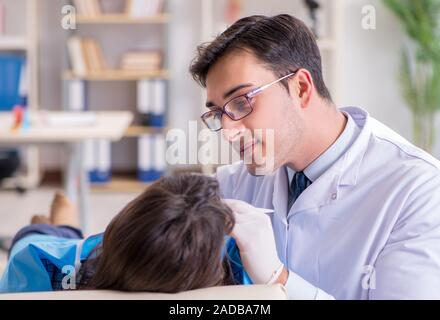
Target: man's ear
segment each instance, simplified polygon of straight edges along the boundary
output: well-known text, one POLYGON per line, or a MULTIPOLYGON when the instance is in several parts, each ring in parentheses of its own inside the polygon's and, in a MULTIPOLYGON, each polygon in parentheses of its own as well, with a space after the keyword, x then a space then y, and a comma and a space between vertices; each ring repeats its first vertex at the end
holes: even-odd
POLYGON ((311 99, 313 93, 314 85, 311 73, 305 69, 299 69, 289 82, 289 89, 291 93, 295 94, 298 99, 300 103, 301 107, 305 108, 309 106, 311 99))

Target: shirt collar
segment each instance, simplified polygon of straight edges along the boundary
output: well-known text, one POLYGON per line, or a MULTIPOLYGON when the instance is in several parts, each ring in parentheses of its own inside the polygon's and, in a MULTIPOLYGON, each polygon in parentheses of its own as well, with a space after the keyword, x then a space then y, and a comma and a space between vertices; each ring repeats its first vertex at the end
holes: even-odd
MULTIPOLYGON (((315 181, 337 161, 349 148, 357 138, 361 130, 354 121, 350 115, 346 112, 342 111, 347 118, 347 122, 345 127, 342 133, 334 143, 322 154, 304 169, 304 174, 313 182, 315 181)), ((296 172, 292 169, 287 166, 287 170, 289 181, 291 181, 295 173, 296 172)))

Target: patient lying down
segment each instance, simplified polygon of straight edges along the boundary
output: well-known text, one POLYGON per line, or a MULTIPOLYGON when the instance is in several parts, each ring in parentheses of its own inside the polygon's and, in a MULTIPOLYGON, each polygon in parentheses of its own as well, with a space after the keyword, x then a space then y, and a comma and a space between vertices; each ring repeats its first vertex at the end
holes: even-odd
POLYGON ((110 223, 103 234, 96 235, 83 240, 81 232, 76 225, 76 211, 67 198, 60 194, 56 195, 52 204, 50 216, 33 216, 32 224, 19 231, 14 239, 7 268, 0 282, 0 292, 36 291, 72 289, 108 289, 130 291, 166 292, 171 293, 214 286, 251 283, 241 265, 238 251, 232 238, 227 237, 235 224, 231 209, 221 200, 218 184, 214 178, 199 175, 185 174, 172 177, 164 177, 150 186, 141 194, 125 206, 122 210, 110 223))

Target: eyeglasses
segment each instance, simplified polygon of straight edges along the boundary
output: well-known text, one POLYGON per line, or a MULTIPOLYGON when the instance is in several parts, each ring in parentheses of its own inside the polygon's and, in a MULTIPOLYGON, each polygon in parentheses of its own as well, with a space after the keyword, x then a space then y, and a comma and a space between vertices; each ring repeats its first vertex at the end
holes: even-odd
POLYGON ((264 90, 268 88, 274 84, 279 82, 295 74, 296 74, 297 70, 268 84, 258 87, 247 93, 233 98, 227 102, 225 104, 222 108, 217 108, 214 110, 209 111, 203 114, 201 117, 202 120, 209 129, 213 131, 218 131, 222 129, 222 124, 221 122, 223 114, 226 114, 230 119, 234 121, 238 121, 244 118, 250 114, 253 110, 251 99, 264 90))

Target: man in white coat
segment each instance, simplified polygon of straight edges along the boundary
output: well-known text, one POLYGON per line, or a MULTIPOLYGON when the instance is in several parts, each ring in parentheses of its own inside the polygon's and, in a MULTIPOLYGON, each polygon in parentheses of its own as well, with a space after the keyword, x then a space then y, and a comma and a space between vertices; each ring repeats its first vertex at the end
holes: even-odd
POLYGON ((201 45, 191 67, 192 76, 207 89, 207 111, 201 118, 211 130, 220 131, 238 150, 243 158, 250 154, 252 160, 218 168, 217 175, 224 196, 235 213, 236 225, 233 231, 245 268, 254 283, 283 283, 292 299, 440 299, 440 174, 438 161, 371 117, 361 107, 336 108, 323 80, 320 53, 313 35, 301 21, 289 15, 280 15, 274 17, 254 16, 241 19, 210 43, 201 45), (259 208, 273 209, 273 213, 263 213, 259 208), (258 128, 263 135, 257 135, 258 128))

